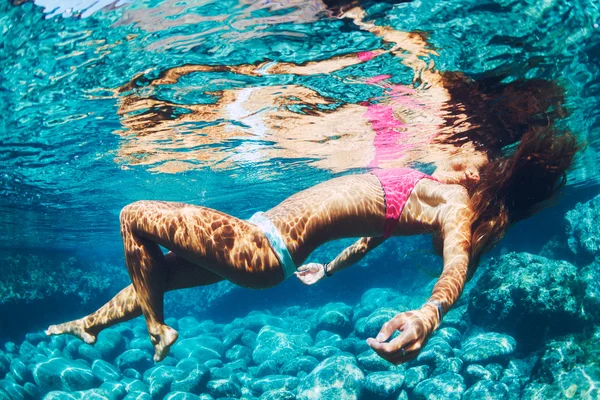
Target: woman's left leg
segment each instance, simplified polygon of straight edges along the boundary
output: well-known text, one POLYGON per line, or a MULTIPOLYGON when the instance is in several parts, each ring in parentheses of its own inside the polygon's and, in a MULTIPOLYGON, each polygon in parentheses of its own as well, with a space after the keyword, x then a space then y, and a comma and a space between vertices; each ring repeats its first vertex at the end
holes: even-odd
POLYGON ((276 256, 263 233, 254 225, 223 213, 207 208, 177 203, 150 201, 140 201, 127 206, 121 211, 121 231, 124 244, 126 264, 135 290, 137 300, 146 319, 148 330, 155 349, 155 360, 160 362, 166 355, 170 347, 177 338, 177 331, 164 324, 163 303, 164 294, 167 289, 168 275, 165 259, 159 245, 167 248, 195 265, 199 265, 220 276, 242 286, 258 288, 264 288, 276 285, 283 280, 283 272, 276 256))
MULTIPOLYGON (((121 322, 128 321, 143 314, 133 285, 129 285, 96 311, 82 318, 56 325, 52 325, 45 331, 49 335, 72 334, 89 344, 95 343, 98 334, 104 329, 121 322)), ((173 252, 169 252, 164 259, 168 272, 167 291, 193 287, 210 285, 223 280, 223 278, 178 256, 173 252)))

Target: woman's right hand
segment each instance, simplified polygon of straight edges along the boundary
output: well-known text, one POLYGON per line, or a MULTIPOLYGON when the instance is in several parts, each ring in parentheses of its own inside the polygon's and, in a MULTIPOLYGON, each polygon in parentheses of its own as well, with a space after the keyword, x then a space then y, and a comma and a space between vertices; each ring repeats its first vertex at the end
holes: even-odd
POLYGON ((322 279, 325 275, 325 267, 323 264, 315 263, 309 263, 298 268, 295 274, 301 282, 307 285, 311 285, 317 282, 322 279))

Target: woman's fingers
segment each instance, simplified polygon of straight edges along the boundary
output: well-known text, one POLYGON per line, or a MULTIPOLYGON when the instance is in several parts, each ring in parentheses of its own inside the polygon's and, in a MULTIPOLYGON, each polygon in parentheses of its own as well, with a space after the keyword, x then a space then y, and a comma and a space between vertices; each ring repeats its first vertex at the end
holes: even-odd
POLYGON ((367 342, 374 351, 380 356, 390 362, 397 364, 405 362, 416 357, 420 351, 421 347, 421 342, 416 331, 414 326, 411 325, 410 320, 405 314, 399 314, 383 326, 376 339, 369 338, 367 342), (389 342, 386 342, 395 330, 402 330, 401 334, 389 342))
POLYGON ((296 273, 298 273, 305 272, 310 270, 310 265, 305 265, 307 264, 303 265, 298 268, 296 273))
POLYGON ((307 274, 303 275, 297 274, 298 279, 303 283, 307 285, 311 285, 315 283, 316 281, 315 277, 311 274, 307 274))
POLYGON ((400 336, 389 342, 383 343, 378 342, 372 339, 369 339, 368 343, 375 352, 381 357, 392 363, 396 364, 407 361, 413 358, 418 354, 419 350, 413 350, 414 342, 414 337, 407 332, 403 332, 400 336))
POLYGON ((374 340, 377 342, 384 342, 388 340, 396 330, 401 329, 403 322, 403 318, 402 314, 397 315, 389 321, 384 324, 381 329, 377 336, 374 340))
POLYGON ((300 279, 303 283, 307 285, 311 285, 315 283, 320 280, 323 276, 323 268, 322 264, 314 263, 309 263, 298 268, 298 270, 294 273, 298 279, 300 279))

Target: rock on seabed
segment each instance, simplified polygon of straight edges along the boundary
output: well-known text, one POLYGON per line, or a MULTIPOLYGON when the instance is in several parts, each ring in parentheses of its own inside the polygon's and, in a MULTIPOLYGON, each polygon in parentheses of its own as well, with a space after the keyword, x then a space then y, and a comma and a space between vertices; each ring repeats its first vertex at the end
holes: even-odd
POLYGON ((365 377, 362 371, 356 366, 354 357, 345 355, 334 356, 322 362, 303 380, 298 389, 298 399, 307 400, 346 400, 357 399, 363 388, 365 377))

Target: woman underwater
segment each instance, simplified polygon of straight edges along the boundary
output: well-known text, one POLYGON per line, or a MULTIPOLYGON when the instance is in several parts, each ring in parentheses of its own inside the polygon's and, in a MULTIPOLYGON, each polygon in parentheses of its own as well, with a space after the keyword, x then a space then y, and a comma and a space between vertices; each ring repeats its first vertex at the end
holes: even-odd
POLYGON ((124 289, 99 310, 81 319, 48 327, 47 335, 71 333, 92 344, 101 330, 116 323, 144 315, 155 352, 154 361, 163 360, 179 334, 164 323, 163 298, 166 291, 215 283, 224 279, 248 288, 267 288, 278 284, 294 273, 305 283, 311 284, 326 275, 332 275, 358 261, 389 237, 432 233, 436 250, 443 255, 443 271, 429 299, 420 309, 398 314, 383 326, 377 337, 368 339, 369 345, 382 357, 395 364, 403 363, 415 357, 461 294, 466 281, 478 264, 481 254, 499 241, 510 225, 530 215, 565 183, 565 173, 579 148, 573 135, 545 129, 533 128, 526 132, 512 153, 499 155, 480 166, 478 174, 464 174, 459 184, 443 182, 411 169, 374 170, 370 173, 349 175, 332 179, 295 194, 270 210, 257 214, 247 221, 207 208, 192 205, 154 201, 139 201, 125 207, 121 213, 121 226, 127 267, 133 284, 124 289), (327 264, 310 264, 295 271, 315 248, 328 241, 351 237, 363 237, 327 264), (400 335, 388 342, 395 330, 401 331, 400 335), (171 251, 164 256, 159 246, 171 251))

